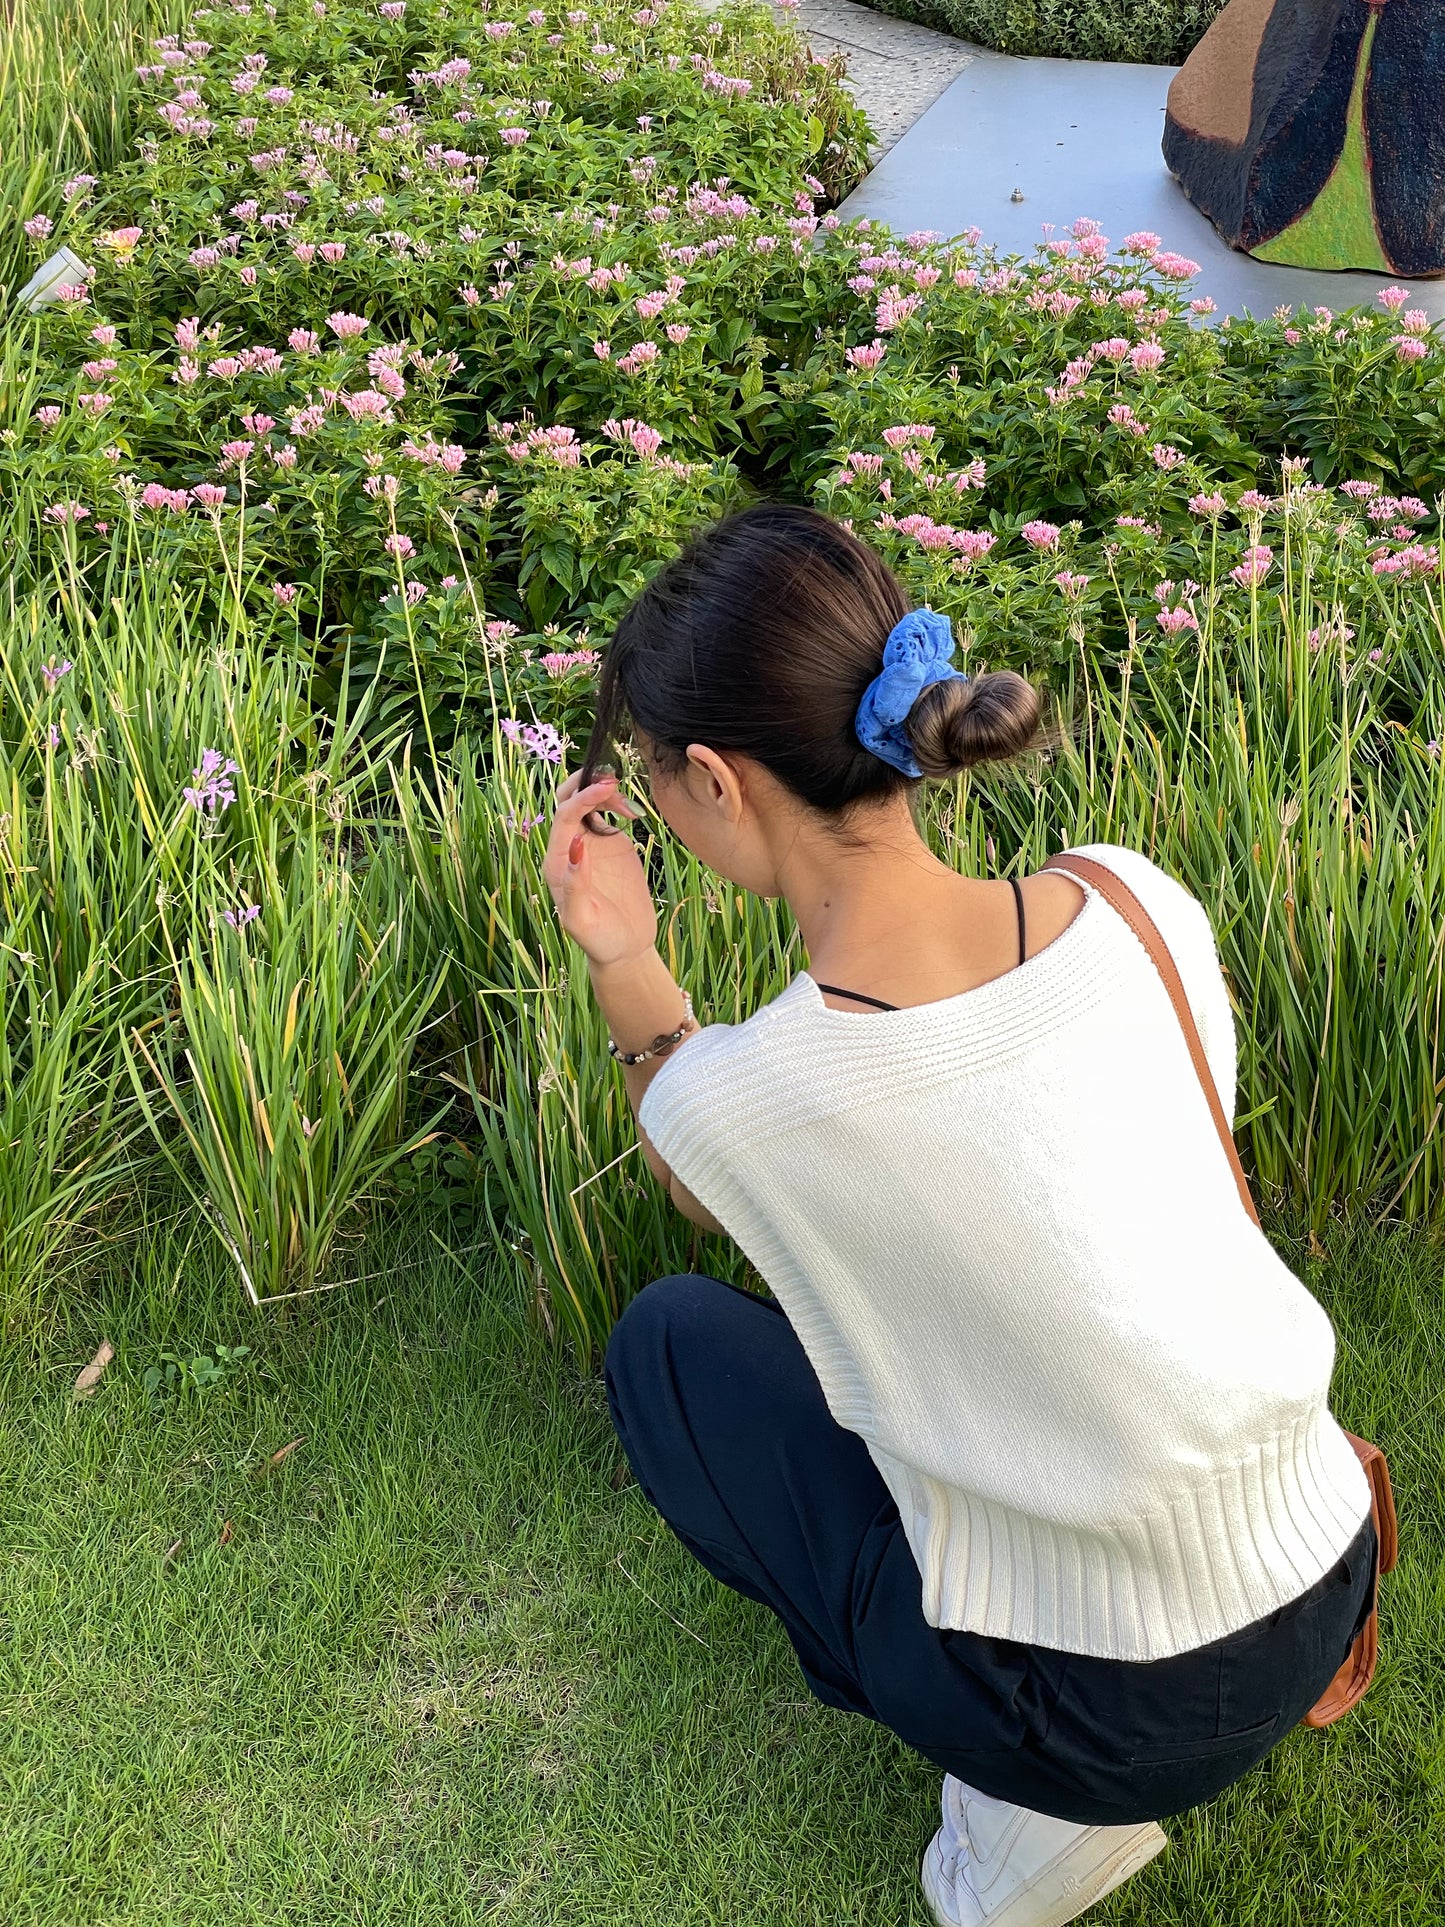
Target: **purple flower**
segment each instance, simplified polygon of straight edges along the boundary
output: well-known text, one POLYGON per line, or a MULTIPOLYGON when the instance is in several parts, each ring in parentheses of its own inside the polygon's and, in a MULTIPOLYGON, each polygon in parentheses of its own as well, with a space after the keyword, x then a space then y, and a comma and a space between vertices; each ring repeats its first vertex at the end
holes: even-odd
POLYGON ((42 666, 42 674, 45 680, 48 693, 52 692, 60 680, 73 670, 73 663, 68 658, 57 663, 53 657, 42 666))
POLYGON ((223 912, 224 919, 233 929, 242 929, 260 915, 260 904, 245 904, 234 910, 229 909, 223 912))
POLYGON ((236 762, 213 749, 203 749, 200 765, 193 770, 193 785, 184 787, 182 791, 184 802, 200 814, 216 818, 237 800, 234 786, 228 779, 239 770, 236 762))

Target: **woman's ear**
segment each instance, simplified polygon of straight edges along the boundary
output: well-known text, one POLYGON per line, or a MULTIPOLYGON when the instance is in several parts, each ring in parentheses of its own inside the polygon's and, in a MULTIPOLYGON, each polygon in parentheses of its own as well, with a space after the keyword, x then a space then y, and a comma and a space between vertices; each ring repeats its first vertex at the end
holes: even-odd
POLYGON ((744 803, 744 787, 740 772, 728 757, 704 745, 695 743, 688 745, 686 753, 690 770, 698 773, 692 777, 693 792, 700 804, 731 825, 736 825, 742 816, 744 803))

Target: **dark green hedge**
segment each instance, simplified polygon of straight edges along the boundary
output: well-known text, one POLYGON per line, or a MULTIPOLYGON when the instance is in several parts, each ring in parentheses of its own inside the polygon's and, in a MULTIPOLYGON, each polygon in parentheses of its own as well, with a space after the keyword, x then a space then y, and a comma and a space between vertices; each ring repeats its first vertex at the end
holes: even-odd
POLYGON ((866 0, 878 10, 944 30, 963 39, 1010 54, 1167 64, 1180 64, 1220 10, 1224 0, 866 0))

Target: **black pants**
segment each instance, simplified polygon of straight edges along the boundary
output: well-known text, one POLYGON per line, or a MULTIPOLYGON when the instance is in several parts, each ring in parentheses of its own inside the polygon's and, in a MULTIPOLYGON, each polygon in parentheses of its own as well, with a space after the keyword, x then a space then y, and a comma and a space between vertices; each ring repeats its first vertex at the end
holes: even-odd
POLYGON ((1183 1655, 1142 1663, 1086 1656, 928 1625, 921 1610, 921 1580, 895 1506, 860 1437, 838 1426, 782 1306, 707 1277, 689 1274, 651 1283, 625 1310, 606 1349, 606 1384, 613 1420, 639 1487, 685 1546, 718 1580, 770 1608, 784 1624, 810 1688, 823 1702, 876 1719, 937 1766, 988 1794, 1077 1823, 1111 1825, 1163 1818, 1216 1796, 1270 1751, 1324 1692, 1373 1604, 1375 1531, 1368 1517, 1347 1553, 1302 1597, 1237 1633, 1183 1655))

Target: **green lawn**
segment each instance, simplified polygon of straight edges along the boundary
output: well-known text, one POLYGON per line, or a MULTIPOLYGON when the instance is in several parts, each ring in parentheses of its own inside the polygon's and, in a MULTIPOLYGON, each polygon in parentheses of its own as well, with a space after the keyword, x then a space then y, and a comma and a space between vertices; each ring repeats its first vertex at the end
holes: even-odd
MULTIPOLYGON (((317 1300, 284 1332, 242 1313, 239 1289, 173 1226, 153 1235, 139 1272, 77 1310, 41 1357, 4 1360, 0 1417, 0 1920, 8 1927, 241 1927, 242 1922, 660 1927, 722 1922, 792 1927, 926 1922, 915 1867, 936 1819, 937 1773, 880 1729, 812 1702, 776 1622, 695 1567, 629 1483, 598 1378, 558 1367, 490 1301, 486 1273, 425 1239, 370 1248, 356 1262, 371 1281, 317 1300), (255 1347, 232 1381, 147 1408, 141 1374, 161 1353, 219 1343, 255 1347), (72 1406, 70 1382, 104 1333, 118 1351, 93 1400, 72 1406), (249 1470, 298 1435, 305 1442, 263 1477, 249 1470)), ((1297 1730, 1256 1773, 1213 1805, 1168 1825, 1173 1848, 1088 1919, 1144 1927, 1314 1927, 1439 1922, 1445 1914, 1445 1745, 1440 1736, 1444 1567, 1441 1251, 1414 1234, 1335 1233, 1320 1264, 1280 1234, 1281 1247, 1330 1308, 1342 1337, 1335 1409, 1388 1447, 1402 1509, 1403 1560, 1386 1593, 1383 1661, 1365 1708, 1325 1735, 1297 1730)))

